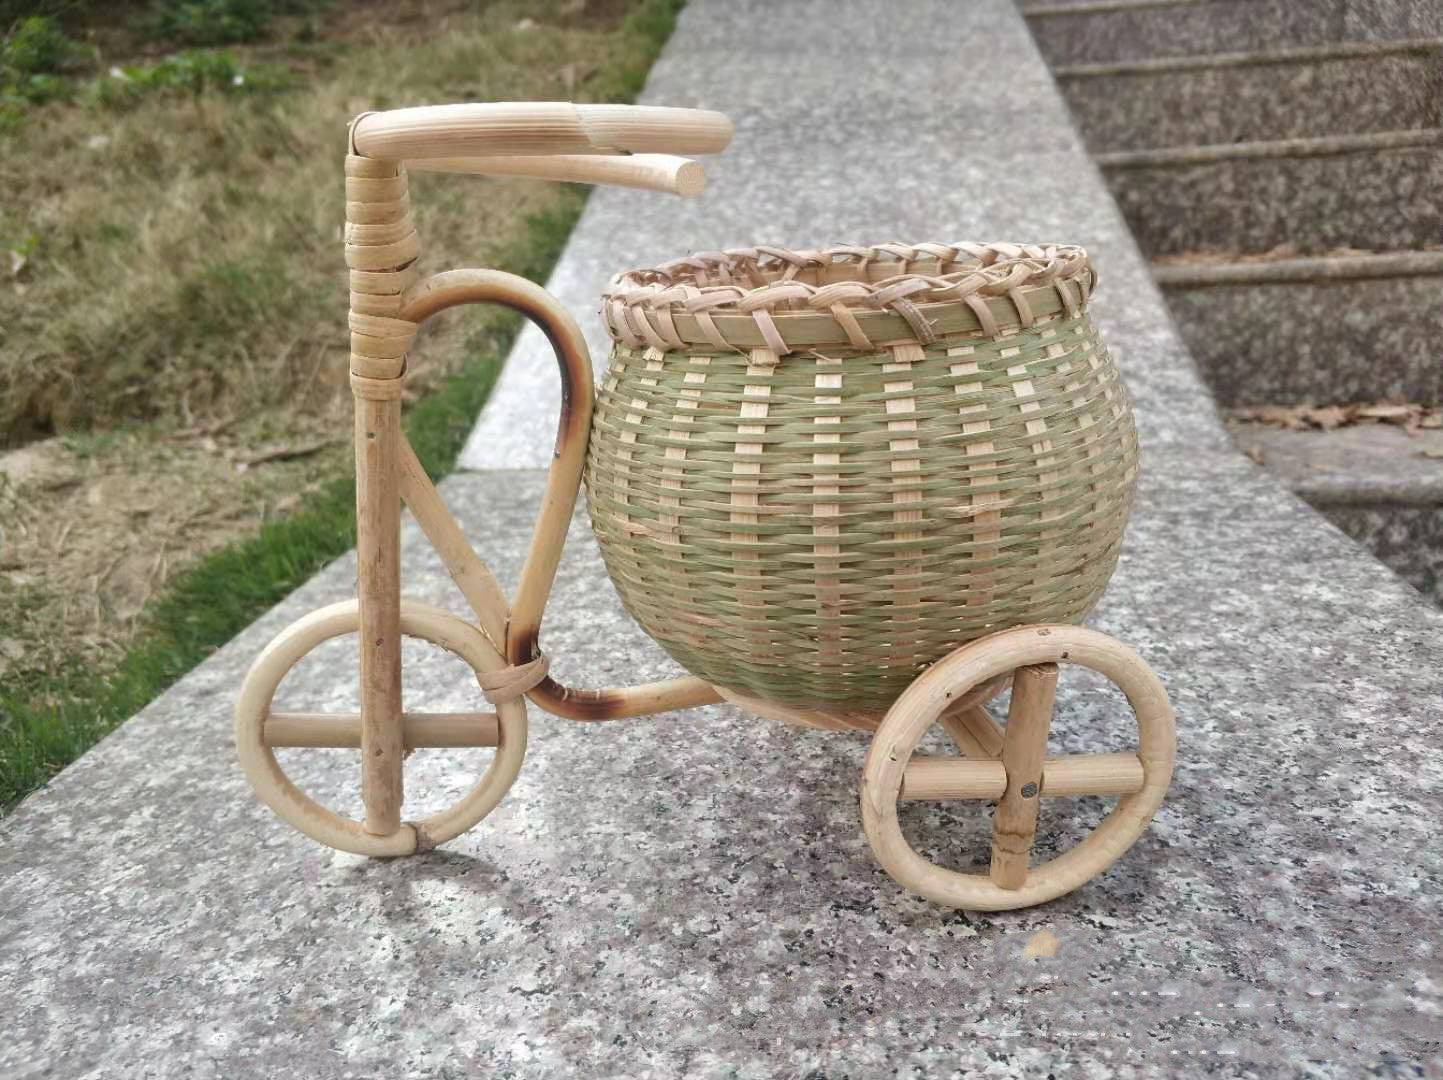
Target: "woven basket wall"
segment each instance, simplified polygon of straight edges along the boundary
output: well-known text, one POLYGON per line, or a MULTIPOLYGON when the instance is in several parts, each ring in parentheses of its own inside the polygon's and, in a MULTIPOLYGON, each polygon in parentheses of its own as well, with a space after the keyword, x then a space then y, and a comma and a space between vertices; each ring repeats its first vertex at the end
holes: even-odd
POLYGON ((685 668, 722 689, 791 708, 878 718, 920 671, 956 647, 993 631, 1025 623, 1078 621, 1097 602, 1116 563, 1137 471, 1137 445, 1127 394, 1086 310, 1096 277, 1083 250, 1065 246, 925 244, 794 252, 768 248, 702 254, 657 268, 618 275, 604 294, 602 316, 616 343, 598 401, 589 450, 588 506, 608 571, 629 613, 685 668))

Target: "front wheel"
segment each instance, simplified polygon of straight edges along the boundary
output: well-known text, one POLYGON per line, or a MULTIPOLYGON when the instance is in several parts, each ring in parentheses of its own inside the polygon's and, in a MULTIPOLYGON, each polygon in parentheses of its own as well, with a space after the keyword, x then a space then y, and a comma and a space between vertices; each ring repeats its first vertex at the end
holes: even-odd
MULTIPOLYGON (((494 809, 516 778, 526 750, 527 720, 524 700, 519 694, 496 702, 493 712, 402 714, 405 750, 425 747, 495 747, 495 754, 477 784, 454 805, 423 820, 403 823, 388 836, 368 832, 360 822, 341 816, 305 795, 282 770, 274 754, 275 747, 361 747, 361 714, 284 712, 272 709, 276 691, 285 675, 305 656, 326 640, 360 631, 359 604, 353 600, 318 609, 289 626, 266 647, 247 674, 237 703, 235 733, 239 761, 255 793, 282 819, 301 832, 334 848, 369 856, 397 856, 427 850, 468 830, 494 809)), ((403 636, 430 642, 467 662, 484 688, 490 675, 507 670, 507 662, 478 628, 438 608, 402 601, 400 623, 403 636)))

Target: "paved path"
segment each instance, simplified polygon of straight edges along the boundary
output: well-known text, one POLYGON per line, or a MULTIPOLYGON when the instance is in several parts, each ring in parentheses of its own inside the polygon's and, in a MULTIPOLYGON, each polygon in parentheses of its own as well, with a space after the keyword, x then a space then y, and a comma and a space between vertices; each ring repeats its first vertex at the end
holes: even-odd
MULTIPOLYGON (((513 793, 480 828, 428 856, 385 863, 332 854, 289 832, 251 799, 232 758, 228 710, 240 675, 268 636, 308 608, 352 594, 354 559, 340 559, 0 824, 1 1076, 35 1077, 652 1076, 1028 1075, 1081 1064, 1081 1075, 1176 1074, 1184 1068, 1347 1077, 1440 1066, 1440 764, 1441 618, 1383 568, 1230 449, 1118 215, 1080 147, 1021 20, 1006 0, 888 4, 692 0, 643 100, 724 107, 740 119, 735 147, 699 204, 604 191, 593 200, 555 276, 562 295, 583 309, 609 270, 720 242, 1063 237, 1093 248, 1103 273, 1097 311, 1137 394, 1146 475, 1128 546, 1097 623, 1138 646, 1168 684, 1181 715, 1179 775, 1153 829, 1112 871, 1074 895, 1035 910, 987 917, 944 911, 903 894, 873 865, 858 826, 855 787, 865 741, 754 722, 727 707, 597 727, 532 714, 532 749, 513 793), (1061 941, 1052 959, 1022 959, 1022 946, 1042 927, 1061 941)), ((495 403, 527 436, 513 448, 484 417, 465 472, 443 488, 484 556, 514 582, 549 438, 524 377, 548 367, 521 347, 495 403)), ((543 639, 562 677, 595 685, 661 677, 671 666, 622 615, 579 523, 543 639)), ((426 752, 412 760, 411 788, 439 800, 469 778, 467 755, 426 752)), ((353 694, 353 680, 335 658, 299 673, 295 701, 337 708, 353 694)), ((1066 696, 1058 727, 1075 748, 1102 737, 1106 699, 1083 688, 1066 696)), ((337 751, 293 763, 304 785, 344 806, 355 762, 337 751)), ((459 607, 435 556, 407 530, 409 594, 459 607)), ((917 811, 913 834, 983 848, 980 817, 917 811)), ((407 687, 420 705, 461 706, 465 677, 427 665, 407 687)))

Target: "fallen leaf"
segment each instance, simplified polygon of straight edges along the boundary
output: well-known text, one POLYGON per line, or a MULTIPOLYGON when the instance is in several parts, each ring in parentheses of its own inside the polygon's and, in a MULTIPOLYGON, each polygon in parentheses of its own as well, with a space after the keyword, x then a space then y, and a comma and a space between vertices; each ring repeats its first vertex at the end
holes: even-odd
POLYGON ((1419 455, 1425 458, 1432 459, 1443 459, 1443 448, 1430 448, 1419 451, 1419 455))
POLYGON ((1058 950, 1061 942, 1046 928, 1040 930, 1031 937, 1021 953, 1024 958, 1045 958, 1054 956, 1058 950))
POLYGON ((1325 431, 1330 431, 1347 423, 1351 417, 1348 410, 1337 406, 1328 406, 1309 410, 1304 415, 1309 422, 1325 431))
POLYGON ((1356 411, 1356 415, 1362 418, 1398 423, 1405 421, 1417 413, 1421 412, 1421 406, 1410 404, 1378 404, 1361 406, 1356 411))
POLYGON ((1265 458, 1261 447, 1255 445, 1248 447, 1245 451, 1245 455, 1256 464, 1260 466, 1265 465, 1265 458))

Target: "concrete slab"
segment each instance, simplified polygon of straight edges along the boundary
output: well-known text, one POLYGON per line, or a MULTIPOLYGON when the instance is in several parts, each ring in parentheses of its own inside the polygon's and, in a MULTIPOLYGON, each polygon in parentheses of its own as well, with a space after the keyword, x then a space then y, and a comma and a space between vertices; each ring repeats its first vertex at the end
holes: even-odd
MULTIPOLYGON (((514 791, 479 829, 424 857, 386 862, 336 855, 287 830, 251 799, 231 754, 228 713, 239 677, 263 642, 295 616, 353 591, 354 559, 338 560, 0 824, 0 1005, 8 1019, 0 1075, 21 1077, 672 1076, 1087 1075, 1418 1075, 1443 1066, 1437 1031, 1443 1008, 1443 857, 1434 833, 1443 809, 1441 615, 1230 448, 1129 237, 1081 149, 1043 153, 1024 171, 982 165, 1072 138, 1058 97, 1034 97, 1029 126, 1006 124, 922 162, 895 161, 911 187, 843 162, 863 191, 835 193, 828 206, 895 204, 898 223, 934 197, 963 235, 1002 236, 1034 218, 1098 249, 1107 304, 1099 313, 1134 387, 1146 436, 1144 485, 1126 551, 1096 624, 1132 642, 1164 678, 1180 711, 1180 768, 1156 825, 1110 873, 1043 909, 985 917, 945 911, 900 892, 873 863, 859 829, 855 786, 866 741, 762 723, 720 707, 611 725, 575 725, 532 712, 531 750, 514 791), (1023 956, 1043 928, 1057 940, 1052 956, 1023 956), (960 178, 976 198, 946 203, 960 178)), ((773 37, 775 9, 807 26, 844 27, 858 57, 881 39, 902 56, 948 26, 996 71, 1032 80, 1042 61, 1006 0, 925 4, 927 16, 880 20, 872 4, 692 2, 666 52, 671 71, 709 71, 705 43, 773 37)), ((577 525, 542 641, 561 677, 593 686, 659 677, 673 668, 621 613, 582 524, 577 525)), ((483 556, 514 582, 541 474, 495 470, 450 478, 443 490, 483 556)), ((1120 742, 1115 702, 1094 683, 1065 685, 1057 735, 1064 751, 1120 742)), ((909 810, 913 841, 959 862, 985 849, 980 807, 909 810)), ((407 772, 423 813, 474 775, 469 754, 418 754, 407 772)), ((290 688, 298 705, 344 706, 355 681, 339 658, 323 657, 290 688)), ((345 808, 356 761, 337 752, 291 763, 308 790, 345 808)), ((407 594, 460 609, 437 560, 407 526, 407 594)), ((708 93, 717 105, 770 79, 780 101, 792 65, 716 66, 708 93)), ((426 664, 407 688, 416 706, 457 707, 465 702, 465 674, 426 664)), ((595 201, 566 255, 579 282, 613 222, 595 201)), ((1049 837, 1066 842, 1098 808, 1048 805, 1049 837)), ((682 87, 657 73, 645 100, 675 102, 682 87)), ((780 200, 763 209, 798 233, 809 221, 780 200)), ((970 114, 976 106, 954 88, 935 107, 970 114)), ((677 234, 628 241, 674 253, 677 234)), ((813 222, 835 240, 840 219, 813 222)))

